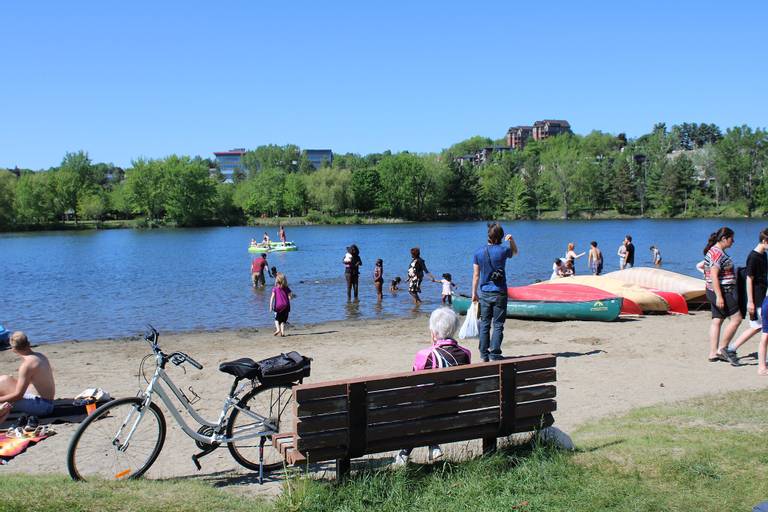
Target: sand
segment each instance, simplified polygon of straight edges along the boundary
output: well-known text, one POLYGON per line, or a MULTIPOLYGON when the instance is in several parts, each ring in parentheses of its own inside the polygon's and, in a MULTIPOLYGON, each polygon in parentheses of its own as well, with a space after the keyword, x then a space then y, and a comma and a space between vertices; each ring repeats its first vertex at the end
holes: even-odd
MULTIPOLYGON (((709 312, 699 312, 685 316, 653 316, 610 323, 507 321, 503 347, 505 356, 551 353, 558 354, 558 410, 555 414, 556 425, 567 432, 592 419, 621 413, 632 408, 727 391, 758 388, 768 385, 768 378, 757 377, 755 358, 745 358, 743 367, 707 362, 709 312)), ((206 367, 202 371, 172 367, 169 373, 184 391, 190 386, 203 398, 197 405, 207 418, 215 418, 232 379, 216 369, 220 362, 241 357, 262 358, 293 349, 314 358, 310 382, 409 370, 414 352, 428 343, 426 311, 422 317, 407 319, 345 321, 293 327, 285 338, 272 337, 272 329, 161 335, 161 345, 166 352, 181 350, 190 354, 206 367)), ((147 344, 139 338, 133 340, 73 342, 39 346, 55 367, 58 397, 71 397, 88 387, 101 387, 116 397, 133 396, 139 391, 138 366, 142 357, 150 351, 147 344)), ((197 476, 223 484, 253 484, 253 475, 235 463, 224 447, 202 460, 203 470, 198 472, 189 457, 199 450, 166 413, 170 428, 163 452, 146 477, 153 478, 197 476)), ((4 466, 0 472, 66 473, 66 449, 76 425, 57 425, 58 434, 4 466)), ((17 358, 11 351, 0 352, 0 374, 16 372, 17 358)), ((269 486, 248 485, 249 492, 266 493, 279 492, 279 478, 269 486)), ((739 351, 743 356, 756 351, 757 336, 739 351)), ((469 340, 464 344, 473 349, 473 357, 478 359, 477 340, 469 340)))

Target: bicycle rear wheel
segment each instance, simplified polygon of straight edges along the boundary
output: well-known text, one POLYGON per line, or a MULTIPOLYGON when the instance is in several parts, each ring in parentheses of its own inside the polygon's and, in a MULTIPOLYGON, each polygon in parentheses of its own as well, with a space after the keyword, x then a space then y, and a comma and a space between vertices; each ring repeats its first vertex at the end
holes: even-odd
POLYGON ((166 425, 164 417, 159 408, 153 402, 148 408, 143 406, 143 401, 139 398, 125 398, 112 401, 100 407, 80 425, 70 442, 67 454, 67 462, 68 472, 73 480, 98 479, 117 480, 138 478, 145 473, 156 460, 163 446, 166 433, 166 425), (133 429, 128 445, 124 446, 125 440, 133 429))
MULTIPOLYGON (((292 427, 293 419, 293 392, 290 384, 281 386, 263 387, 256 388, 246 394, 237 405, 243 409, 265 417, 267 422, 273 426, 276 434, 289 432, 292 427)), ((234 459, 243 466, 252 470, 259 470, 259 446, 261 437, 256 437, 227 443, 229 450, 234 459)), ((264 431, 261 421, 235 408, 234 407, 229 418, 226 434, 230 438, 236 435, 252 430, 264 431)), ((264 451, 264 471, 270 471, 281 468, 283 464, 283 459, 278 449, 273 445, 272 436, 265 436, 264 451)))

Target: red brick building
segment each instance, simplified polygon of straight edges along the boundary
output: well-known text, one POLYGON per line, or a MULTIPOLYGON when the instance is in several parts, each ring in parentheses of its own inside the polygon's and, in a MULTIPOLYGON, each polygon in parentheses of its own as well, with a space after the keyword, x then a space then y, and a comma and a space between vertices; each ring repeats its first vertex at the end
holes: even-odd
POLYGON ((543 140, 551 136, 552 136, 564 133, 571 133, 571 128, 569 123, 564 120, 543 120, 541 121, 536 121, 533 126, 532 133, 534 140, 543 140))
POLYGON ((514 149, 522 149, 527 141, 532 135, 533 131, 533 127, 529 126, 516 126, 510 128, 507 133, 507 145, 514 149))

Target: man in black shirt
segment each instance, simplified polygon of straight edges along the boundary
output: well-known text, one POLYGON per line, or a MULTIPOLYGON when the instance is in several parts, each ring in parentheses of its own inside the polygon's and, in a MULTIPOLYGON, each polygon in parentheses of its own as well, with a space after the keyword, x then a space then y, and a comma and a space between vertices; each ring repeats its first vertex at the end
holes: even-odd
POLYGON ((768 248, 768 229, 763 229, 759 235, 759 242, 747 257, 746 266, 746 315, 749 319, 749 328, 744 331, 739 338, 731 343, 724 352, 727 359, 734 366, 740 366, 736 350, 762 329, 763 323, 762 306, 768 287, 768 256, 765 252, 768 248))
POLYGON ((632 235, 626 235, 625 240, 625 244, 627 252, 626 255, 625 268, 631 268, 634 266, 634 262, 635 248, 632 242, 632 235))

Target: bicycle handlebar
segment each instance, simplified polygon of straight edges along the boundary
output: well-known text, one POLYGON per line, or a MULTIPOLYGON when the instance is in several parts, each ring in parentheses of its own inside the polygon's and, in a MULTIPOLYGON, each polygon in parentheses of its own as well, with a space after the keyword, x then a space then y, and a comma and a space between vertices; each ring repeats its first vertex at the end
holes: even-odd
POLYGON ((162 352, 158 344, 159 332, 151 325, 147 324, 147 330, 143 338, 151 345, 154 353, 159 355, 164 358, 164 360, 173 362, 177 366, 187 362, 199 370, 203 370, 203 366, 190 356, 188 354, 181 352, 175 352, 167 356, 162 352))

